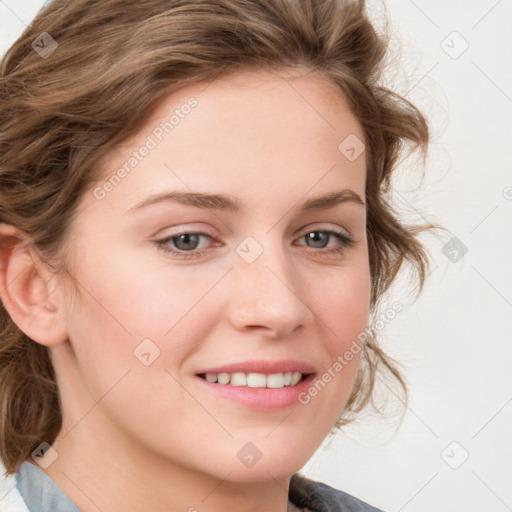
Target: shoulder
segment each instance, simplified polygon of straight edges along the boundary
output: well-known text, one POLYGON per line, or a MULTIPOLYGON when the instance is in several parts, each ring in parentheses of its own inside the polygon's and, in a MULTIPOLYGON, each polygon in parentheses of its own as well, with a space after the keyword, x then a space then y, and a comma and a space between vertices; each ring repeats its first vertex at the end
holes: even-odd
POLYGON ((5 476, 4 468, 0 463, 0 510, 3 512, 30 512, 16 486, 16 479, 14 475, 5 476))
POLYGON ((296 506, 309 509, 312 512, 383 512, 383 511, 363 501, 340 490, 334 488, 324 483, 315 481, 296 473, 292 477, 290 485, 289 498, 296 506))

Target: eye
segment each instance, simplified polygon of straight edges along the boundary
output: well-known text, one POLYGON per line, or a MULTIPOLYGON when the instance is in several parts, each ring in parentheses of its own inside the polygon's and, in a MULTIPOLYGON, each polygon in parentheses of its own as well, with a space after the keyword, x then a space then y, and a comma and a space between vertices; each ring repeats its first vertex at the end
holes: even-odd
POLYGON ((312 248, 324 249, 329 241, 334 237, 341 244, 325 251, 320 251, 323 253, 337 253, 342 252, 351 247, 355 244, 354 240, 346 234, 344 233, 332 230, 314 230, 301 237, 299 240, 303 238, 309 243, 313 244, 312 248))
MULTIPOLYGON (((198 257, 202 256, 205 251, 203 248, 199 248, 201 238, 212 239, 214 237, 204 232, 181 232, 155 241, 159 249, 166 253, 174 255, 184 259, 198 257)), ((355 241, 345 233, 332 230, 314 230, 307 233, 297 240, 305 239, 309 248, 314 249, 321 249, 313 252, 321 254, 341 253, 354 245, 355 241), (329 241, 333 238, 340 243, 329 249, 325 250, 329 241)))
POLYGON ((171 239, 176 245, 179 250, 188 250, 190 249, 193 250, 198 248, 200 238, 206 234, 200 233, 188 233, 176 236, 171 239))
POLYGON ((202 232, 184 232, 180 234, 175 234, 156 241, 159 248, 164 252, 173 254, 185 258, 196 257, 201 255, 203 251, 197 251, 201 237, 212 238, 209 234, 202 232), (177 250, 170 247, 171 242, 177 250))

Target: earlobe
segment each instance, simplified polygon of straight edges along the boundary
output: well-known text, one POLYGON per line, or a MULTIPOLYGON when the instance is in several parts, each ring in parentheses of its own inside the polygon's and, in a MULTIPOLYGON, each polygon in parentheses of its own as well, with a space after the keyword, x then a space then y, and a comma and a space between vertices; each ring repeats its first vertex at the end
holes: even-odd
POLYGON ((24 333, 33 340, 45 346, 51 346, 59 344, 67 339, 67 331, 57 306, 52 300, 48 284, 52 275, 45 267, 26 235, 20 230, 10 225, 0 223, 0 297, 5 308, 11 318, 24 333))

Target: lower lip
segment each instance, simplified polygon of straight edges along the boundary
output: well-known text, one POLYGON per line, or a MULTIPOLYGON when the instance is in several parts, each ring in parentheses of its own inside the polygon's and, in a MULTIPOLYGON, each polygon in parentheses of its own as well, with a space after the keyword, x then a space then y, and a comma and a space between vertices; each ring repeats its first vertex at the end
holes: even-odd
POLYGON ((196 377, 206 389, 220 396, 231 400, 253 409, 265 411, 278 410, 286 408, 299 403, 299 395, 306 392, 311 385, 315 377, 315 374, 311 374, 294 386, 286 386, 282 388, 254 388, 246 386, 234 386, 227 384, 211 383, 200 377, 196 377))

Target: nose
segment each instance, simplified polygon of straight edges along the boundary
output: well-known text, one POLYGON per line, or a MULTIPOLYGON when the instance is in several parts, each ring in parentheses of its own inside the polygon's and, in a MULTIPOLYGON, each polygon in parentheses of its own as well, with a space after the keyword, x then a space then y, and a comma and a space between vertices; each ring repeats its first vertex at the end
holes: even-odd
POLYGON ((231 324, 239 331, 250 331, 259 330, 269 338, 282 338, 311 323, 315 316, 307 302, 307 294, 306 284, 279 243, 274 243, 271 248, 270 242, 263 249, 262 253, 256 260, 249 263, 241 257, 236 256, 234 268, 230 275, 231 290, 228 305, 228 313, 231 324))

